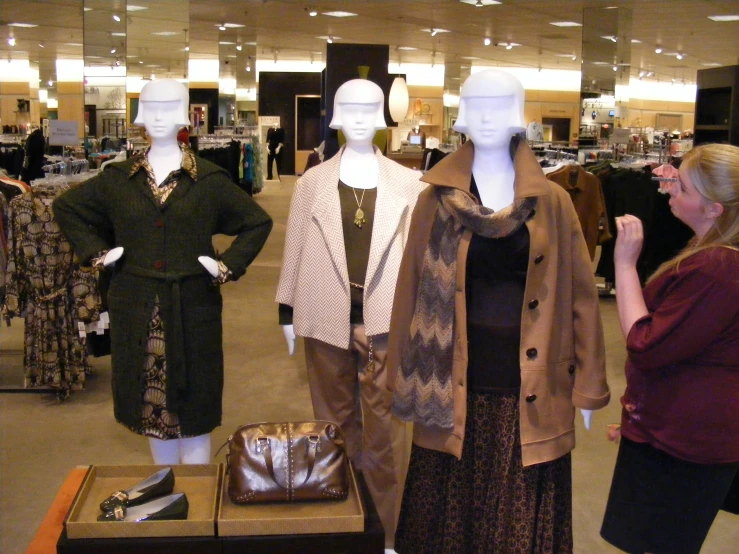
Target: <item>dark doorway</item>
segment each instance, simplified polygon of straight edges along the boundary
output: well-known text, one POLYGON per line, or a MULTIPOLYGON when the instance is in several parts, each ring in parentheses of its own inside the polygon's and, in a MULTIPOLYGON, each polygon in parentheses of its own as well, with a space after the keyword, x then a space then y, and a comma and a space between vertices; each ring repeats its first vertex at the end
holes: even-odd
POLYGON ((570 124, 572 119, 568 118, 558 118, 544 117, 542 121, 543 125, 550 125, 552 129, 552 136, 551 138, 552 142, 564 141, 569 143, 570 124))

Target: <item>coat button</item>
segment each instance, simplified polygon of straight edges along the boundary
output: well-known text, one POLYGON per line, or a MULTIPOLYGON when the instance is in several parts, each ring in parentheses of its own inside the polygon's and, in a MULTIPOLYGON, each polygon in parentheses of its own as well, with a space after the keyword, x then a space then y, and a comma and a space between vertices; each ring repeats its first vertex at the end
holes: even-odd
POLYGON ((528 350, 527 348, 526 354, 529 359, 534 359, 536 358, 538 353, 536 348, 529 348, 528 350))
POLYGON ((164 223, 163 219, 157 219, 155 223, 155 226, 159 228, 164 227, 164 223))
POLYGON ((531 394, 526 396, 526 401, 530 403, 534 402, 537 398, 537 395, 535 394, 531 394))
POLYGON ((156 269, 162 269, 164 266, 164 261, 160 260, 155 260, 152 265, 156 269))
POLYGON ((575 367, 574 365, 570 365, 568 369, 569 374, 571 375, 575 373, 575 367))
POLYGON ((528 307, 530 309, 534 309, 539 305, 539 301, 535 299, 529 302, 528 307))
POLYGON ((544 259, 544 255, 540 255, 536 257, 534 261, 535 264, 540 264, 544 259))

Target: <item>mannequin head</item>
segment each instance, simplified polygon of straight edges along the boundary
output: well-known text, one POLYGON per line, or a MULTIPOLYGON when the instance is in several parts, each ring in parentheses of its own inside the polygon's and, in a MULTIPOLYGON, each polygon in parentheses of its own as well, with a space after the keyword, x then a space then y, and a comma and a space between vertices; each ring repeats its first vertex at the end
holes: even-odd
POLYGON ((372 142, 376 130, 387 128, 383 113, 384 107, 384 95, 381 88, 373 82, 365 79, 353 79, 340 86, 336 93, 334 101, 334 112, 330 127, 334 129, 342 129, 348 143, 355 142, 372 142))
POLYGON ((134 124, 145 127, 148 133, 153 140, 164 138, 176 138, 179 129, 190 124, 188 112, 189 96, 187 88, 180 82, 170 79, 158 79, 150 82, 143 87, 139 99, 139 108, 134 124))
POLYGON ((498 70, 486 70, 471 75, 464 83, 461 90, 458 118, 453 130, 469 135, 476 147, 507 147, 513 134, 525 131, 523 111, 525 93, 523 87, 518 79, 509 73, 498 70))

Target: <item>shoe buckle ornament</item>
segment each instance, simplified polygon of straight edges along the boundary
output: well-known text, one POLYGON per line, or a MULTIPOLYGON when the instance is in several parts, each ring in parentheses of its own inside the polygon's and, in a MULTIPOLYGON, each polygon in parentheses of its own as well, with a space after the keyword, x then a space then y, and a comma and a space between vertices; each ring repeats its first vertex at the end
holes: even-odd
POLYGON ((122 501, 125 504, 128 500, 128 494, 124 491, 118 491, 111 495, 112 498, 122 501))
POLYGON ((116 521, 121 521, 125 519, 126 511, 124 507, 120 505, 119 505, 114 508, 113 512, 116 521))

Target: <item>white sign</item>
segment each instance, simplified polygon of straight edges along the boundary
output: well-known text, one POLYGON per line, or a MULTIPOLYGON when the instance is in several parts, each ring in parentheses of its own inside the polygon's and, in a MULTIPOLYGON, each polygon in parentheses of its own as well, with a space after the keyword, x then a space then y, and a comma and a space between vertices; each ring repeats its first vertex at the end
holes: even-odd
POLYGON ((271 126, 276 125, 278 128, 280 125, 280 116, 259 116, 259 126, 271 126))
POLYGON ((76 146, 80 143, 78 132, 78 121, 49 120, 49 145, 76 146))

